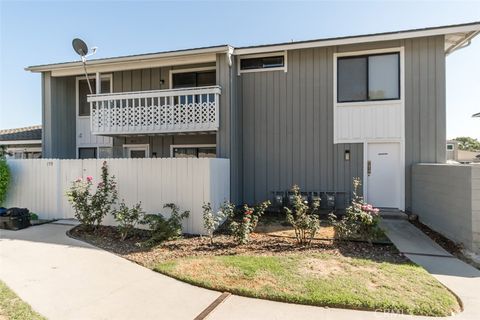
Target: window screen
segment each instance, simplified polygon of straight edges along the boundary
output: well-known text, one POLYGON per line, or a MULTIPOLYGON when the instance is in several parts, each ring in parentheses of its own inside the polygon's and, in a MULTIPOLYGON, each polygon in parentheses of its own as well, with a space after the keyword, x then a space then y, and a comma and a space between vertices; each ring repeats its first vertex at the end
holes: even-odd
POLYGON ((211 86, 216 85, 216 74, 214 70, 210 71, 187 72, 183 73, 173 73, 172 78, 173 83, 172 86, 174 88, 185 88, 194 87, 211 86))
POLYGON ((97 158, 97 148, 93 147, 94 148, 79 148, 78 151, 78 155, 79 159, 93 159, 97 158))
POLYGON ((146 150, 130 150, 130 158, 146 158, 146 150))
MULTIPOLYGON (((87 100, 87 96, 90 92, 86 78, 78 81, 79 91, 79 116, 90 116, 90 106, 87 100)), ((110 93, 110 79, 101 79, 101 88, 100 93, 110 93)), ((95 79, 89 78, 93 93, 97 92, 96 91, 96 83, 95 79)))
POLYGON ((173 157, 178 158, 215 158, 216 156, 216 148, 214 147, 180 147, 178 148, 174 148, 173 151, 173 157))
POLYGON ((345 57, 337 59, 337 102, 343 102, 373 101, 378 100, 392 100, 400 98, 400 78, 399 53, 392 53, 390 54, 382 54, 365 56, 345 57))
POLYGON ((367 99, 367 61, 366 57, 359 57, 357 58, 342 58, 338 60, 338 101, 341 102, 364 101, 367 99))
POLYGON ((267 68, 271 68, 284 67, 284 56, 274 56, 270 57, 247 58, 245 58, 240 60, 240 66, 241 70, 263 69, 267 68))

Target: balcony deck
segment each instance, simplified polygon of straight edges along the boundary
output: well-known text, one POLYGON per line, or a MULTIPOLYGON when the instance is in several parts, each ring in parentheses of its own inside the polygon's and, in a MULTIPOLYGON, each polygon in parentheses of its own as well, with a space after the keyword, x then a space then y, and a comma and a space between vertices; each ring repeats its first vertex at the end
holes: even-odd
POLYGON ((212 86, 208 87, 176 89, 119 93, 99 94, 89 95, 87 99, 91 109, 90 124, 92 134, 109 136, 137 134, 157 134, 198 132, 217 131, 219 127, 219 96, 221 92, 220 86, 212 86))

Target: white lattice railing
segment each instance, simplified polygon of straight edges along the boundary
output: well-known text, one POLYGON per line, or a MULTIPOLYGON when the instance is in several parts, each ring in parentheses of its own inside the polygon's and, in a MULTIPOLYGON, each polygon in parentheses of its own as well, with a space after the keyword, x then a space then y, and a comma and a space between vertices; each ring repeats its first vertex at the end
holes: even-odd
POLYGON ((219 86, 209 87, 134 92, 88 95, 91 110, 90 117, 92 134, 103 135, 130 134, 147 134, 204 131, 217 131, 219 126, 219 97, 221 90, 219 86))

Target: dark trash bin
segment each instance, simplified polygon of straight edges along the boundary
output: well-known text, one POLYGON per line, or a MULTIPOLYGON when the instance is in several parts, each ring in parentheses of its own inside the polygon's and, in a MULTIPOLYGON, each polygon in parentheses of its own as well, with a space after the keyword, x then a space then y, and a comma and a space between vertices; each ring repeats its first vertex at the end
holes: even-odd
POLYGON ((0 229, 14 230, 18 230, 26 228, 30 226, 30 214, 28 209, 24 208, 10 208, 6 210, 5 215, 0 215, 0 229))

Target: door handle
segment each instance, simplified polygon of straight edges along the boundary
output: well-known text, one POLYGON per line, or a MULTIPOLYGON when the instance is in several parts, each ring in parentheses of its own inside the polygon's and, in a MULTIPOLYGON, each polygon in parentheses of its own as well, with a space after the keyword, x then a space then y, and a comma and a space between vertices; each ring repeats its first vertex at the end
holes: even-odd
POLYGON ((371 162, 372 161, 368 160, 367 165, 367 173, 369 177, 371 174, 371 168, 372 170, 371 162))

